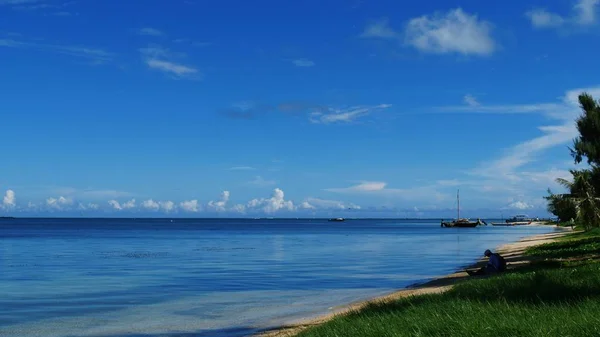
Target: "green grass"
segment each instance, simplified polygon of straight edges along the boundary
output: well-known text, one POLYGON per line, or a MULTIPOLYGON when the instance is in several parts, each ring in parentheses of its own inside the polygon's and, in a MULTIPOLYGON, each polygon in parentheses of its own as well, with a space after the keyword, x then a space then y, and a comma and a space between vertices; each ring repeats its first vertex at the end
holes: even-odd
POLYGON ((529 249, 526 253, 537 260, 530 265, 495 277, 470 279, 458 284, 446 293, 413 297, 382 304, 372 304, 362 310, 345 315, 300 333, 300 337, 406 336, 600 336, 600 263, 597 257, 600 252, 600 230, 571 234, 567 239, 529 249))

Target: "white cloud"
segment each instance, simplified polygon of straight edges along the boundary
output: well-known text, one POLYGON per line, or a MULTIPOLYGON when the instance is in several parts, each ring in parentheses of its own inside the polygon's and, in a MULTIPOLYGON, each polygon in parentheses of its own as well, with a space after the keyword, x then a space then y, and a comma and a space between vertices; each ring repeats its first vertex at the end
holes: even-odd
POLYGON ((254 199, 248 202, 247 208, 252 209, 259 209, 263 211, 268 214, 274 213, 280 210, 292 211, 296 209, 292 201, 285 200, 283 190, 276 188, 274 190, 271 198, 254 199))
POLYGON ((466 94, 463 99, 466 105, 473 107, 479 106, 481 105, 473 95, 469 94, 466 94))
POLYGON ((352 209, 357 210, 361 209, 361 207, 352 203, 345 203, 340 201, 315 198, 307 198, 304 202, 300 204, 299 208, 310 209, 337 209, 341 210, 352 209))
POLYGON ((548 11, 544 9, 538 8, 539 9, 534 9, 527 12, 526 15, 530 20, 533 27, 536 28, 541 28, 558 27, 562 25, 566 21, 563 17, 557 14, 548 11))
POLYGON ((600 0, 580 0, 574 5, 575 16, 575 20, 578 24, 583 25, 588 25, 593 24, 596 22, 598 7, 599 3, 600 5, 600 0))
POLYGON ((180 203, 180 208, 185 211, 188 212, 193 212, 193 213, 201 211, 200 210, 200 206, 198 202, 198 200, 190 200, 188 201, 184 201, 180 203))
POLYGON ((156 59, 148 59, 145 61, 148 67, 173 75, 179 78, 191 77, 192 76, 198 74, 198 69, 188 66, 172 62, 156 59))
POLYGON ((51 197, 47 199, 46 200, 46 204, 49 208, 61 210, 68 206, 72 205, 73 204, 73 200, 69 198, 66 198, 62 196, 58 197, 60 198, 55 198, 51 197))
MULTIPOLYGON (((507 178, 514 177, 515 170, 535 160, 535 156, 544 151, 555 146, 570 143, 578 134, 574 121, 579 114, 580 110, 577 97, 582 92, 587 92, 596 97, 600 94, 600 87, 594 87, 590 88, 583 88, 571 90, 565 93, 561 103, 549 103, 525 106, 537 106, 536 112, 541 113, 549 117, 562 120, 562 124, 557 125, 541 126, 537 128, 544 134, 509 148, 501 157, 493 161, 483 163, 473 171, 473 173, 491 178, 495 178, 502 177, 507 178)), ((499 111, 504 108, 519 110, 521 106, 502 106, 499 111)), ((489 110, 493 111, 497 108, 492 106, 489 110)), ((480 109, 483 107, 477 107, 474 109, 480 109)))
POLYGON ((523 210, 535 208, 531 205, 526 202, 522 201, 516 201, 514 202, 509 204, 508 207, 510 209, 514 209, 523 210))
POLYGON ((109 200, 108 203, 114 210, 122 210, 122 207, 118 201, 114 200, 109 200))
POLYGON ((141 206, 146 209, 155 211, 159 209, 160 207, 159 203, 151 199, 143 201, 141 206))
POLYGON ((0 0, 0 6, 6 5, 9 6, 22 5, 31 4, 39 2, 41 2, 41 0, 0 0))
POLYGON ((235 204, 231 209, 231 211, 237 213, 244 214, 246 210, 246 206, 241 204, 235 204))
POLYGON ((440 192, 441 185, 435 184, 406 188, 388 188, 386 182, 368 181, 363 181, 358 184, 352 186, 341 188, 328 188, 324 191, 335 193, 344 194, 367 195, 406 200, 430 200, 434 199, 438 201, 446 200, 449 196, 447 194, 440 192))
POLYGON ((172 201, 160 201, 159 204, 161 209, 164 211, 168 213, 174 211, 176 208, 176 206, 174 202, 172 201))
POLYGON ((87 59, 91 61, 95 64, 99 64, 109 62, 113 60, 115 56, 115 54, 102 49, 76 45, 65 45, 47 44, 35 42, 19 41, 8 39, 0 39, 0 47, 19 48, 51 52, 61 54, 87 59))
POLYGON ((13 190, 9 189, 5 192, 4 198, 3 196, 3 207, 8 208, 12 208, 16 206, 16 194, 13 190))
POLYGON ((80 210, 97 210, 101 207, 97 204, 93 203, 82 204, 84 203, 79 203, 78 208, 80 210))
POLYGON ((313 123, 329 124, 334 123, 347 123, 352 122, 360 118, 368 115, 374 112, 392 107, 390 104, 380 104, 380 105, 368 107, 354 107, 346 109, 336 109, 332 108, 320 109, 313 111, 310 115, 310 121, 313 123))
POLYGON ((296 59, 292 61, 295 66, 300 67, 312 67, 316 64, 312 61, 307 59, 296 59))
POLYGON ((312 210, 316 209, 316 207, 312 205, 307 201, 303 201, 298 207, 299 209, 312 210))
POLYGON ((147 27, 139 29, 138 34, 142 35, 153 36, 162 36, 166 35, 161 31, 157 29, 149 27, 147 27))
POLYGON ((221 199, 218 201, 209 201, 208 206, 210 208, 215 210, 219 212, 224 211, 226 210, 226 206, 229 200, 230 196, 230 192, 228 191, 223 191, 221 194, 221 199))
POLYGON ((131 200, 124 203, 120 206, 124 209, 131 209, 136 207, 136 201, 135 199, 131 199, 131 200))
POLYGON ((383 18, 366 26, 360 37, 365 38, 372 38, 393 39, 399 37, 399 33, 390 27, 388 18, 383 18))
POLYGON ((554 28, 566 26, 587 26, 595 24, 597 21, 598 8, 600 4, 600 0, 579 0, 574 2, 571 13, 565 16, 551 12, 543 8, 536 8, 526 12, 526 16, 529 18, 533 27, 541 29, 546 28, 554 28))
POLYGON ((256 176, 254 179, 248 182, 249 185, 252 185, 260 187, 271 186, 276 184, 277 183, 273 180, 266 180, 260 176, 256 176))
POLYGON ((483 55, 488 55, 493 53, 496 49, 496 45, 491 35, 491 23, 481 20, 475 14, 471 15, 465 12, 461 8, 457 8, 446 13, 436 13, 430 16, 427 15, 412 19, 408 22, 406 31, 405 42, 410 45, 423 52, 432 53, 451 53, 483 55))

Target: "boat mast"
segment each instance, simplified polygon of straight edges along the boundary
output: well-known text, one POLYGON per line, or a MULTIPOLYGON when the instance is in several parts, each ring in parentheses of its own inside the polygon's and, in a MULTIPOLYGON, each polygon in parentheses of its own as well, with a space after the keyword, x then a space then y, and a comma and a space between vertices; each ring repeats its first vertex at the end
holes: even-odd
POLYGON ((457 220, 461 219, 460 218, 460 205, 459 194, 459 190, 457 190, 457 220))

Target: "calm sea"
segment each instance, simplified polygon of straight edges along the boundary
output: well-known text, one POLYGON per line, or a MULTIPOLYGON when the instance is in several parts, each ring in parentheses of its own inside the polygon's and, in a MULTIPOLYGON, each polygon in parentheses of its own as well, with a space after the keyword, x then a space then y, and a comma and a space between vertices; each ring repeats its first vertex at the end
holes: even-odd
POLYGON ((480 258, 484 250, 531 235, 552 232, 550 227, 517 227, 441 228, 438 220, 349 220, 340 223, 322 220, 128 219, 18 219, 0 221, 0 336, 143 336, 147 337, 170 336, 245 336, 262 329, 325 313, 335 306, 384 294, 409 285, 449 273, 480 258))

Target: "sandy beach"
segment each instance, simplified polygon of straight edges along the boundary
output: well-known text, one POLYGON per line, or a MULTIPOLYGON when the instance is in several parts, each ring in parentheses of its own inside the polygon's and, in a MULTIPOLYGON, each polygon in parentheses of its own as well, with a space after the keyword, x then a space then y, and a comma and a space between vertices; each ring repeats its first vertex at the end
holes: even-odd
MULTIPOLYGON (((456 272, 424 283, 411 286, 387 295, 369 300, 332 308, 330 313, 314 318, 297 321, 290 325, 280 327, 262 332, 256 335, 258 337, 287 337, 294 336, 303 330, 313 326, 318 325, 330 320, 336 316, 360 309, 366 305, 373 302, 385 302, 394 300, 400 298, 418 295, 439 293, 447 291, 457 282, 468 277, 464 269, 478 268, 482 266, 486 263, 487 259, 482 257, 480 261, 473 265, 456 272)), ((527 248, 554 241, 558 238, 570 232, 570 228, 560 228, 564 231, 553 233, 531 236, 516 242, 496 247, 495 251, 500 253, 506 260, 508 269, 513 269, 530 262, 530 258, 522 255, 527 248)), ((527 226, 539 226, 536 223, 527 226)))

